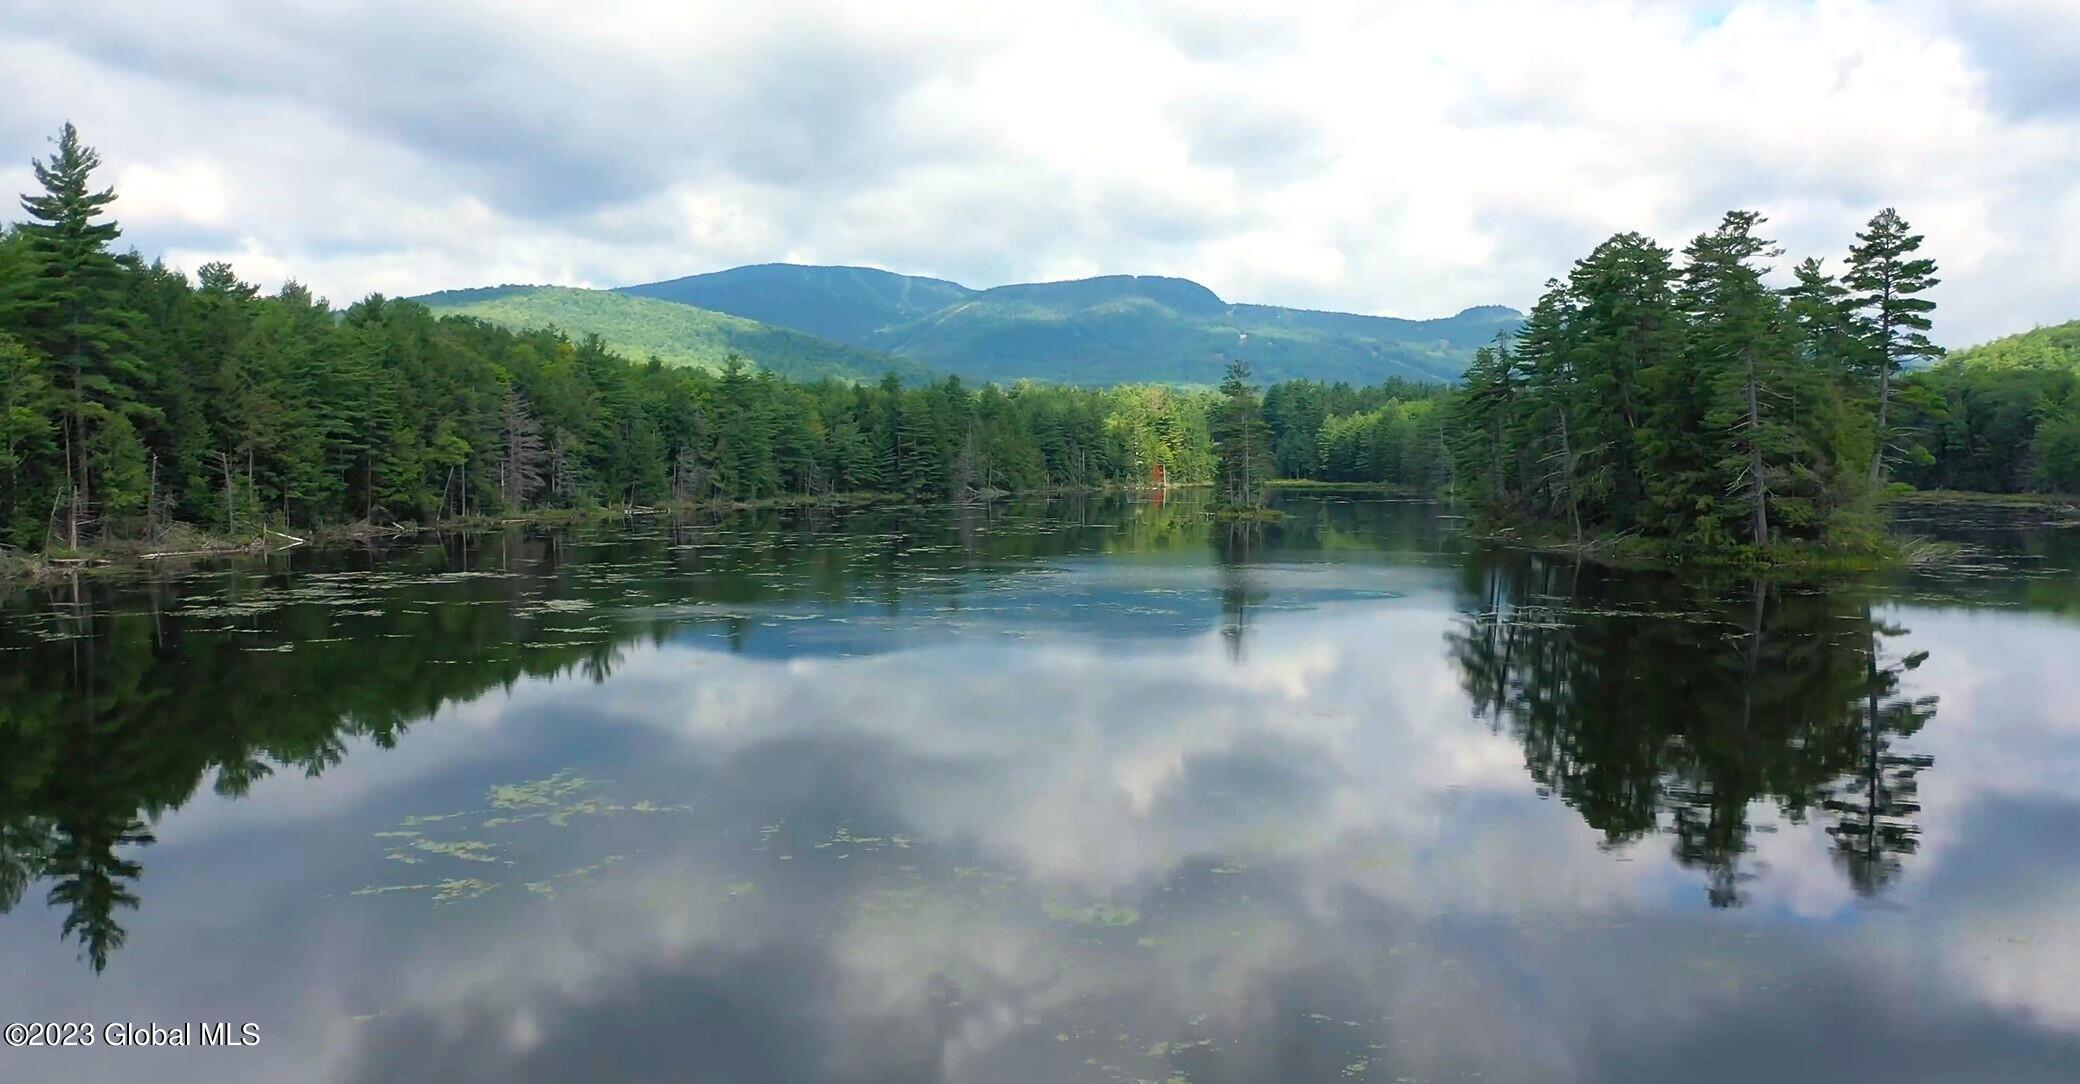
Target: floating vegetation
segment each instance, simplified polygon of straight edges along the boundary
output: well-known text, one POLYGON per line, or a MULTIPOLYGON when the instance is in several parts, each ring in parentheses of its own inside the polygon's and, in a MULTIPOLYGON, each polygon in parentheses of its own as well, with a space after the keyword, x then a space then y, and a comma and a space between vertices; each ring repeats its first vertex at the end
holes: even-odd
POLYGON ((647 799, 625 806, 594 795, 578 796, 597 785, 595 781, 571 774, 566 770, 540 780, 495 786, 488 793, 487 799, 492 810, 508 811, 506 815, 489 818, 482 823, 484 828, 496 828, 539 819, 557 827, 567 826, 574 817, 605 816, 629 812, 647 814, 691 812, 691 807, 683 804, 667 805, 647 799))
POLYGON ((464 811, 455 813, 428 815, 415 815, 406 817, 400 824, 410 827, 450 820, 471 815, 474 811, 464 811))
POLYGON ((592 781, 571 774, 568 770, 563 770, 543 779, 515 784, 505 784, 492 787, 487 795, 490 803, 494 809, 516 809, 552 805, 592 785, 592 781))
POLYGON ((598 872, 626 861, 629 856, 616 854, 608 856, 590 865, 555 874, 548 880, 526 882, 523 887, 529 892, 546 897, 553 898, 556 894, 556 881, 574 881, 586 879, 598 872))
MULTIPOLYGON (((383 857, 409 866, 443 859, 483 865, 519 866, 526 851, 514 852, 512 843, 457 837, 472 820, 478 830, 507 829, 532 821, 560 829, 577 818, 630 814, 690 813, 689 805, 663 803, 647 798, 625 805, 594 793, 599 784, 566 768, 544 778, 492 786, 486 791, 484 807, 448 813, 411 815, 394 827, 373 833, 374 837, 393 842, 383 857)), ((357 891, 356 896, 395 891, 432 891, 437 904, 474 898, 500 885, 470 878, 424 884, 374 887, 357 891)), ((626 854, 612 854, 588 865, 516 883, 532 895, 554 897, 560 884, 586 878, 628 859, 626 854)))
POLYGON ((433 898, 436 905, 446 904, 477 897, 496 889, 498 885, 474 878, 445 880, 437 886, 433 898))
POLYGON ((574 613, 587 611, 594 607, 594 603, 586 599, 556 598, 536 601, 518 607, 513 611, 515 617, 531 617, 546 613, 574 613))
POLYGON ((873 852, 889 848, 907 849, 912 846, 914 840, 898 835, 885 837, 875 836, 854 836, 848 826, 841 825, 833 836, 813 845, 817 850, 840 849, 844 852, 839 854, 838 858, 849 858, 855 853, 873 852))
POLYGON ((1102 902, 1094 903, 1079 907, 1067 905, 1053 900, 1043 902, 1043 909, 1048 918, 1055 921, 1075 923, 1088 926, 1119 927, 1129 926, 1139 922, 1142 916, 1138 910, 1130 907, 1102 902))
POLYGON ((403 885, 371 886, 354 890, 351 894, 355 896, 372 896, 398 892, 410 892, 431 891, 433 902, 437 905, 444 905, 478 897, 496 889, 500 885, 473 878, 443 880, 439 882, 403 885))
POLYGON ((417 864, 425 860, 421 855, 444 856, 471 862, 513 864, 512 860, 499 857, 493 853, 497 845, 473 840, 437 840, 420 837, 412 839, 408 846, 391 850, 385 857, 408 864, 417 864))

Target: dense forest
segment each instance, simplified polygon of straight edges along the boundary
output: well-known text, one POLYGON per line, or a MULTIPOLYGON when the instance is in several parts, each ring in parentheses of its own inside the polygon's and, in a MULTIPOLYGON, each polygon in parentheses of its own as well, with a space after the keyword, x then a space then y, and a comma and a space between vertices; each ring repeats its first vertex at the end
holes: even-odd
POLYGON ((1627 535, 1698 551, 1763 550, 1786 543, 1860 549, 1875 535, 1877 502, 1902 460, 1926 458, 1909 426, 1908 405, 1927 402, 1924 388, 1901 379, 1912 367, 1942 353, 1925 337, 1934 304, 1922 295, 1937 283, 1935 263, 1916 254, 1923 240, 1890 208, 1859 232, 1840 280, 1812 258, 1797 265, 1789 288, 1768 286, 1769 260, 1782 253, 1758 232, 1763 216, 1736 210, 1677 254, 1636 232, 1615 235, 1576 263, 1565 281, 1551 281, 1517 336, 1479 354, 1451 408, 1454 460, 1465 490, 1497 519, 1549 521, 1575 537, 1627 535))
POLYGON ((1915 255, 1922 239, 1889 209, 1860 234, 1839 281, 1809 259, 1786 290, 1764 284, 1774 250, 1754 213, 1736 212, 1677 254, 1634 232, 1611 238, 1550 286, 1521 329, 1479 352, 1461 387, 1393 380, 1368 388, 1293 379, 1259 391, 1239 364, 1218 391, 1139 385, 1092 389, 1024 382, 1006 387, 891 373, 878 380, 786 380, 759 356, 711 369, 624 358, 597 337, 517 330, 376 295, 338 311, 294 281, 266 295, 219 262, 185 273, 116 249, 115 192, 93 186, 98 157, 68 124, 22 203, 28 219, 0 234, 0 547, 53 553, 162 538, 179 523, 233 540, 323 526, 434 522, 552 508, 619 508, 877 493, 943 500, 1052 489, 1218 483, 1228 503, 1254 503, 1271 477, 1382 483, 1469 499, 1496 521, 1544 521, 1579 538, 1622 533, 1700 547, 1853 542, 1875 530, 1877 503, 1890 482, 1995 490, 2080 488, 2080 399, 2068 328, 1926 367, 1934 263, 1915 255))
POLYGON ((1919 488, 2009 492, 2080 493, 2080 320, 2009 337, 1953 354, 1938 364, 1909 376, 1905 382, 1919 393, 1907 398, 1904 422, 1916 436, 1918 447, 1927 453, 1902 466, 1899 477, 1919 488))

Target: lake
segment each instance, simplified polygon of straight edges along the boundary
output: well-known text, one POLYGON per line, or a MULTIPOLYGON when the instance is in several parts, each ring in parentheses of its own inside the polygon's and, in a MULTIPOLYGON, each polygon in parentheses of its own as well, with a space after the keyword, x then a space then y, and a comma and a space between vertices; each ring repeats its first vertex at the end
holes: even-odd
POLYGON ((2074 1081, 2080 1067, 2080 531, 2053 513, 1906 509, 1907 527, 1965 544, 1937 567, 1819 583, 1684 579, 1474 545, 1439 505, 1297 491, 1278 497, 1290 520, 1251 532, 1210 525, 1197 501, 1100 499, 752 515, 697 522, 437 538, 0 594, 0 1020, 94 1024, 93 1048, 0 1049, 0 1079, 279 1081, 1447 1081, 2074 1081), (256 1024, 257 1046, 176 1049, 110 1048, 109 1025, 256 1024))

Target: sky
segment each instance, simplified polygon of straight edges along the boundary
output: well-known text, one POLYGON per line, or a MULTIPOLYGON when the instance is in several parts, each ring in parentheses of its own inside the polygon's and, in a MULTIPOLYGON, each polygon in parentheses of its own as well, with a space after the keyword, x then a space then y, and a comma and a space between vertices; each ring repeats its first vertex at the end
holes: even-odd
POLYGON ((1488 302, 1527 308, 1543 284, 1611 233, 1638 229, 1677 249, 1734 207, 1763 211, 1790 264, 1811 254, 1838 266, 1857 228, 1882 206, 1897 206, 1943 268, 1934 338, 1950 347, 2080 317, 2080 0, 1802 0, 1399 3, 1065 0, 1043 4, 599 2, 321 4, 193 0, 175 4, 9 0, 0 14, 0 186, 30 187, 29 165, 68 118, 103 155, 128 245, 187 270, 218 258, 269 288, 294 277, 341 305, 374 290, 394 295, 496 283, 628 284, 769 261, 867 265, 981 286, 1112 273, 1183 275, 1232 300, 1425 318, 1488 302))

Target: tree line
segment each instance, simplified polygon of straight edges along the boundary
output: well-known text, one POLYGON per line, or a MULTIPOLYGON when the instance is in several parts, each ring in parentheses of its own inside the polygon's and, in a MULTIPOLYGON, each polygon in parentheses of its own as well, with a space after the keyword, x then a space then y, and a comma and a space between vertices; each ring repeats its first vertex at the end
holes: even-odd
MULTIPOLYGON (((112 248, 121 230, 109 213, 116 193, 92 184, 99 157, 68 124, 34 172, 42 190, 21 199, 27 219, 0 235, 0 544, 52 552, 160 535, 179 522, 236 537, 322 525, 430 521, 549 508, 619 507, 869 492, 948 498, 1014 491, 1214 481, 1223 395, 1148 385, 1092 390, 1031 384, 970 387, 953 378, 927 384, 787 381, 734 361, 717 372, 621 358, 590 337, 575 340, 554 330, 516 332, 375 294, 338 312, 297 282, 266 295, 220 262, 187 274, 112 248)), ((1277 441, 1252 466, 1256 480, 1279 472, 1372 481, 1403 469, 1396 443, 1410 409, 1426 416, 1437 389, 1401 384, 1363 390, 1298 381, 1270 389, 1268 419, 1254 392, 1231 426, 1250 440, 1277 441), (1333 453, 1318 457, 1323 433, 1333 428, 1333 453)))
POLYGON ((1805 543, 1854 545, 1876 532, 1878 499, 1891 481, 1970 489, 2080 488, 2080 394, 2074 365, 1921 365, 1942 353, 1926 338, 1936 269, 1905 220, 1886 209, 1858 234, 1839 279, 1809 258, 1782 289, 1766 282, 1777 248, 1759 234, 1761 215, 1736 211, 1677 253, 1636 232, 1615 235, 1550 283, 1520 330, 1478 353, 1461 387, 1391 380, 1371 388, 1296 379, 1259 390, 1239 363, 1219 389, 965 385, 956 379, 792 382, 735 360, 716 371, 620 357, 594 337, 506 329, 375 294, 338 312, 294 281, 267 295, 218 262, 188 274, 115 249, 114 192, 91 182, 100 159, 67 124, 21 205, 28 219, 0 233, 0 545, 53 552, 161 536, 178 523, 233 537, 351 523, 429 522, 557 508, 628 507, 874 492, 937 500, 1054 489, 1213 483, 1225 505, 1256 504, 1269 478, 1378 483, 1466 499, 1496 521, 1547 523, 1578 538, 1625 533, 1701 549, 1805 543))

